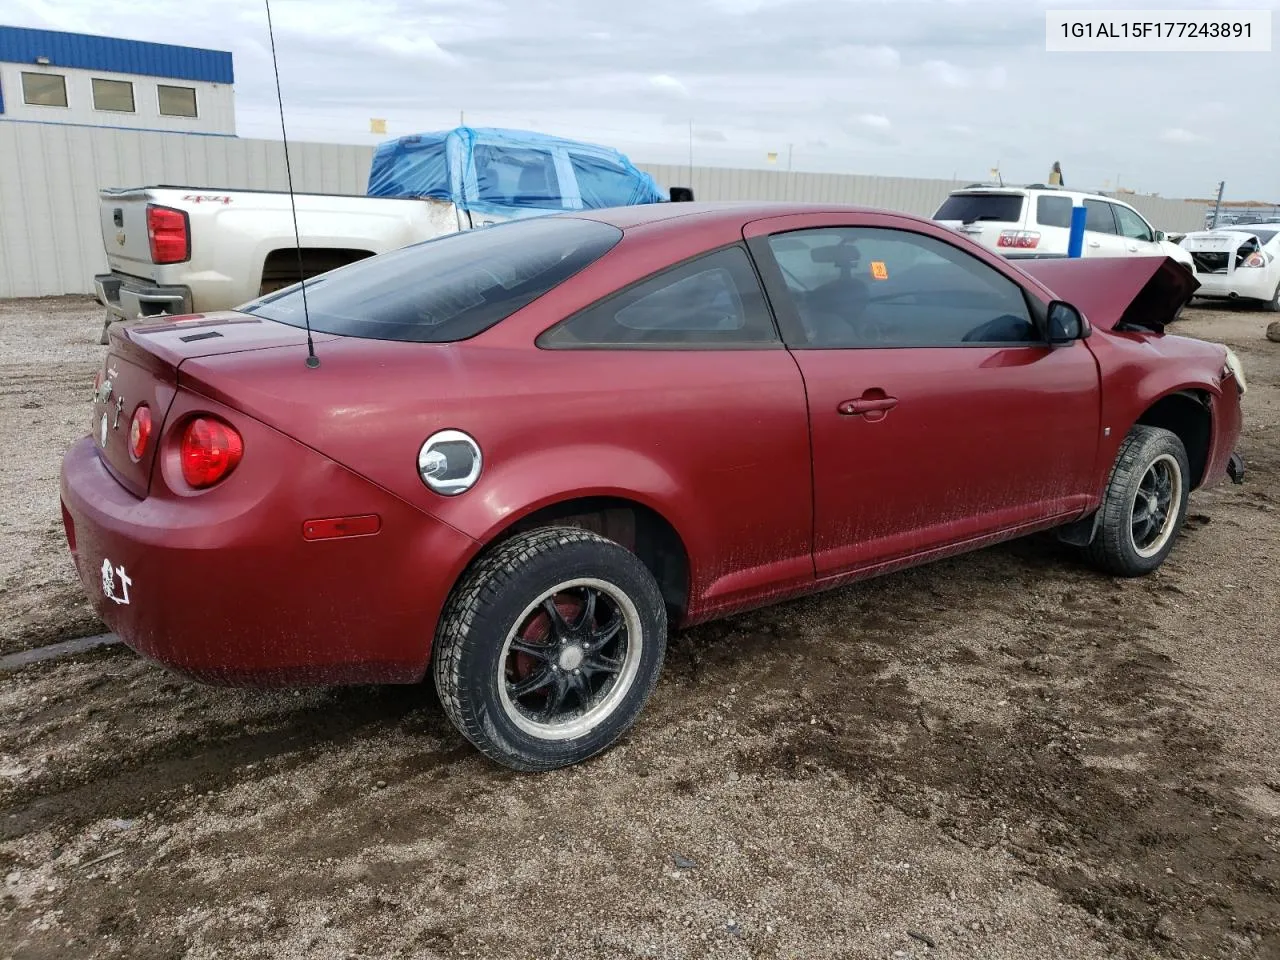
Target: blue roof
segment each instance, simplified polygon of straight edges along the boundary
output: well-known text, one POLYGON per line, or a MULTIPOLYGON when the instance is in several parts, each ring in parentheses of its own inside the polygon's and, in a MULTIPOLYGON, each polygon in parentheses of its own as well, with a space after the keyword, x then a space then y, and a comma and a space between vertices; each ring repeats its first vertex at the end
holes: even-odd
POLYGON ((101 36, 4 26, 0 26, 0 61, 30 64, 42 56, 55 66, 229 84, 234 82, 232 54, 230 52, 101 36))

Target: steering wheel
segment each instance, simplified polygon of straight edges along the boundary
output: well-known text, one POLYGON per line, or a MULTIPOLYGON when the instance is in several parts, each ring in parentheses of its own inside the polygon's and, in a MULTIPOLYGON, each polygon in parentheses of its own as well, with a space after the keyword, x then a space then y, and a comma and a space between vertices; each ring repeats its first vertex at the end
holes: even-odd
POLYGON ((861 344, 874 344, 888 342, 889 330, 885 325, 875 321, 858 320, 848 316, 823 310, 797 310, 805 331, 806 341, 811 344, 825 342, 861 344))

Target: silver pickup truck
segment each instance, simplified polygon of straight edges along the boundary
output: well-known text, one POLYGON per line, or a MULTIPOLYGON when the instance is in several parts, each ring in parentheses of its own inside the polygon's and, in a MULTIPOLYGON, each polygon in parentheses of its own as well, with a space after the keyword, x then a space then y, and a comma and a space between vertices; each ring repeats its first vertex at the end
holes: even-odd
POLYGON ((609 148, 529 132, 465 128, 401 138, 380 145, 373 159, 367 196, 296 193, 250 190, 215 189, 162 185, 100 191, 100 223, 109 272, 93 278, 97 297, 106 309, 102 343, 112 321, 164 314, 185 314, 234 308, 257 297, 356 260, 443 235, 521 217, 575 209, 692 199, 692 191, 674 187, 667 195, 623 155, 609 148), (295 203, 300 244, 295 244, 293 209, 295 203))

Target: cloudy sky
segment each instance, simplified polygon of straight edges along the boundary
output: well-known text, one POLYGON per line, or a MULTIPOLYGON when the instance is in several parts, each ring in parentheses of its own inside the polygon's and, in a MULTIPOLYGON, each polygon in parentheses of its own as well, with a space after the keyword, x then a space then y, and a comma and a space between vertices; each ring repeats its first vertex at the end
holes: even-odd
MULTIPOLYGON (((337 142, 376 142, 368 121, 385 117, 391 136, 455 126, 462 110, 471 125, 523 127, 611 144, 641 161, 688 163, 691 138, 695 163, 763 167, 771 151, 796 170, 984 179, 998 165, 1006 181, 1041 181, 1059 159, 1069 185, 1112 190, 1116 185, 1171 196, 1206 196, 1225 178, 1229 199, 1280 200, 1280 49, 1272 53, 1045 53, 1045 2, 1023 0, 271 0, 290 138, 337 142)), ((263 0, 8 0, 5 23, 113 35, 230 50, 235 57, 238 133, 248 137, 279 137, 263 0)), ((1127 8, 1279 8, 1280 0, 1200 0, 1196 3, 1128 1, 1127 8)), ((1108 7, 1064 0, 1051 6, 1108 7)))

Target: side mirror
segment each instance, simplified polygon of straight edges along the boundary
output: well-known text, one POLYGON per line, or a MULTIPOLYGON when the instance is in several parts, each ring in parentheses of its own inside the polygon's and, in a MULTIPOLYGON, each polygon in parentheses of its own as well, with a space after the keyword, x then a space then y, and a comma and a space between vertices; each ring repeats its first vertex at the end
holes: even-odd
POLYGON ((669 191, 670 202, 691 202, 695 199, 692 189, 687 187, 671 187, 669 191))
POLYGON ((1047 310, 1048 341, 1052 345, 1065 345, 1088 337, 1091 331, 1089 324, 1077 308, 1063 301, 1052 301, 1047 310))
POLYGON ((1166 240, 1167 236, 1165 232, 1161 230, 1156 230, 1154 233, 1154 238, 1156 242, 1160 242, 1166 240))

